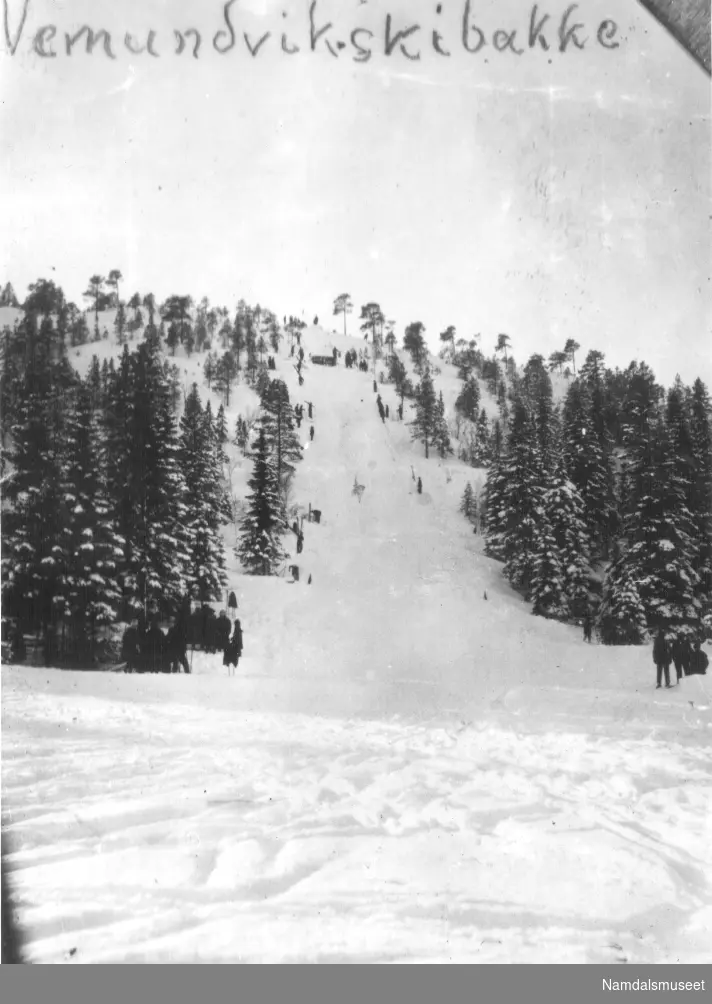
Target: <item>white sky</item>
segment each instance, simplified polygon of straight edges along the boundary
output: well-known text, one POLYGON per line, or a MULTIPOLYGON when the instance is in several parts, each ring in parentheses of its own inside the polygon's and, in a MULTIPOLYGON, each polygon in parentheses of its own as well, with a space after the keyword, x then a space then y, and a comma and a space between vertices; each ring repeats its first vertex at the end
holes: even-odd
MULTIPOLYGON (((380 32, 379 52, 366 64, 355 64, 348 53, 334 59, 323 45, 290 58, 280 53, 278 37, 285 24, 291 41, 309 49, 307 0, 237 0, 232 23, 255 39, 268 29, 275 34, 253 60, 239 36, 234 51, 219 57, 211 37, 224 26, 221 2, 138 0, 110 4, 101 0, 30 0, 25 29, 14 58, 3 51, 0 69, 3 198, 0 279, 12 281, 21 296, 37 276, 53 277, 77 303, 91 273, 122 269, 124 292, 188 292, 234 308, 238 297, 328 323, 334 296, 348 290, 356 305, 377 299, 401 336, 406 323, 422 319, 432 341, 450 323, 466 338, 479 331, 489 352, 501 330, 508 333, 520 363, 533 351, 551 352, 569 337, 605 351, 611 366, 645 357, 661 380, 712 378, 709 299, 709 78, 642 8, 625 0, 587 0, 575 13, 590 40, 584 52, 556 53, 556 26, 567 4, 543 3, 552 51, 467 55, 459 38, 464 1, 442 0, 442 16, 424 0, 318 2, 318 24, 334 21, 333 42, 362 24, 380 32), (64 53, 64 34, 84 22, 111 29, 118 59, 64 53), (385 13, 397 28, 420 21, 421 61, 382 54, 385 13), (195 25, 205 34, 200 60, 172 55, 174 29, 195 25), (34 32, 48 22, 57 25, 56 58, 41 60, 30 51, 34 32), (143 39, 152 26, 161 58, 130 55, 120 42, 126 29, 143 39), (606 17, 619 21, 621 47, 612 53, 594 44, 598 23, 606 17), (438 57, 429 41, 437 27, 453 57, 438 57)), ((519 0, 477 0, 473 17, 486 31, 517 28, 517 44, 526 47, 530 5, 519 0)), ((9 0, 11 31, 19 24, 22 0, 9 0)))

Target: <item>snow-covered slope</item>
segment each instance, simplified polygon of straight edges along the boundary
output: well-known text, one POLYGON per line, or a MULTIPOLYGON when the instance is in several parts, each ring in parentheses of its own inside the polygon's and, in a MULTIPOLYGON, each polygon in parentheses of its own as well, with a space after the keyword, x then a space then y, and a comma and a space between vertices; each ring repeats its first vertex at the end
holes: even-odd
MULTIPOLYGON (((13 844, 11 865, 32 959, 38 962, 316 962, 667 962, 712 960, 712 845, 709 820, 711 703, 709 678, 690 678, 673 691, 655 691, 650 651, 584 646, 578 629, 533 618, 457 511, 463 487, 484 477, 454 460, 425 459, 397 414, 393 388, 378 386, 392 419, 380 422, 371 373, 307 365, 302 388, 285 350, 276 361, 294 402, 312 402, 315 416, 301 425, 305 454, 295 480, 294 503, 322 510, 322 524, 306 523, 299 582, 243 576, 229 551, 230 585, 238 594, 246 648, 236 678, 228 678, 218 657, 195 653, 191 677, 142 677, 3 667, 3 819, 13 844), (352 492, 355 477, 365 489, 360 502, 352 492)), ((309 328, 301 336, 306 354, 363 347, 363 341, 309 328)), ((458 389, 454 369, 443 364, 436 383, 450 409, 458 389)), ((255 406, 254 393, 238 386, 227 414, 230 430, 238 413, 255 406)), ((201 377, 203 356, 177 357, 187 384, 201 377)), ((240 496, 251 466, 234 451, 233 487, 240 496)))

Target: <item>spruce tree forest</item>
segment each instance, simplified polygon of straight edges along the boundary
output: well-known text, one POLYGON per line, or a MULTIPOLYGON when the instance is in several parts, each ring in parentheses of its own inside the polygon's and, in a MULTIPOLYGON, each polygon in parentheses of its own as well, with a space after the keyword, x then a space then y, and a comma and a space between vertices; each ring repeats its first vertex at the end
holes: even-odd
MULTIPOLYGON (((292 483, 303 454, 298 431, 302 417, 275 365, 295 366, 302 382, 304 321, 240 301, 235 312, 178 294, 159 304, 152 294, 124 296, 120 270, 90 277, 82 310, 52 281, 38 279, 21 303, 9 282, 0 293, 0 306, 17 308, 17 320, 2 331, 0 430, 2 437, 2 576, 3 658, 19 659, 24 639, 33 639, 48 665, 84 666, 117 662, 116 633, 139 616, 166 623, 188 597, 196 605, 222 604, 227 586, 225 547, 232 546, 246 575, 283 574, 294 512, 292 483), (253 465, 246 498, 233 496, 229 459, 237 453, 253 465), (243 384, 257 392, 260 407, 240 414, 233 429, 225 419, 243 384), (71 365, 75 348, 94 342, 112 346, 95 356, 83 377, 71 365), (203 385, 184 386, 178 360, 196 354, 202 361, 203 385), (209 394, 224 402, 214 412, 209 394)), ((700 379, 664 388, 644 361, 614 370, 593 346, 585 352, 573 338, 546 359, 537 353, 519 366, 509 336, 460 338, 452 325, 441 331, 438 357, 431 353, 420 321, 405 324, 401 343, 378 303, 362 306, 357 346, 337 362, 367 372, 376 386, 390 386, 399 404, 387 420, 407 422, 424 462, 451 457, 487 472, 483 492, 467 485, 459 508, 510 585, 530 603, 532 614, 573 624, 591 617, 601 644, 642 645, 659 629, 692 641, 712 636, 712 410, 708 389, 700 379), (461 390, 449 409, 437 382, 444 364, 456 367, 461 390)), ((351 297, 343 293, 334 299, 334 323, 347 334, 351 297)))

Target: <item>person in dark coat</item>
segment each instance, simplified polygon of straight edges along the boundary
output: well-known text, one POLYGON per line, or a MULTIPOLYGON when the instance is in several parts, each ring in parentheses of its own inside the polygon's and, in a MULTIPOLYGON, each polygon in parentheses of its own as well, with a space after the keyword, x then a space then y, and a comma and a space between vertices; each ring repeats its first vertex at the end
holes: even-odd
POLYGON ((224 653, 230 639, 231 627, 230 621, 225 612, 221 611, 216 623, 216 645, 217 651, 221 651, 224 653))
POLYGON ((311 420, 313 417, 313 403, 311 402, 307 402, 308 410, 308 418, 311 420))
POLYGON ((399 420, 401 420, 402 422, 403 416, 403 405, 401 402, 398 407, 398 414, 399 420))
POLYGON ((296 549, 298 554, 302 553, 304 539, 304 535, 300 532, 297 537, 297 544, 296 549))
POLYGON ((673 640, 671 648, 671 653, 676 672, 678 684, 684 675, 688 675, 689 669, 689 664, 691 651, 689 642, 684 636, 676 636, 673 640))
POLYGON ((181 604, 175 622, 167 638, 166 649, 167 658, 170 663, 170 672, 177 671, 178 664, 182 667, 185 674, 190 674, 190 667, 187 657, 189 623, 191 612, 191 604, 189 598, 185 598, 181 604))
POLYGON ((709 659, 707 653, 701 650, 701 642, 697 639, 690 653, 687 671, 688 675, 706 675, 707 670, 709 663, 709 659))
POLYGON ((672 659, 671 647, 667 638, 661 629, 656 636, 653 647, 653 658, 657 668, 657 680, 656 689, 661 688, 662 676, 664 672, 665 677, 665 684, 667 688, 671 687, 669 670, 672 659))
POLYGON ((373 391, 376 392, 377 392, 377 383, 375 379, 373 382, 373 391))
POLYGON ((583 620, 583 631, 584 641, 590 643, 592 639, 593 619, 590 610, 587 610, 584 615, 583 620))
POLYGON ((389 418, 389 407, 387 404, 385 407, 385 412, 386 418, 389 418))
POLYGON ((166 645, 166 635, 156 623, 152 622, 143 636, 141 643, 141 650, 145 672, 155 673, 164 671, 164 656, 166 645))
POLYGON ((122 639, 121 656, 121 660, 126 663, 127 668, 129 672, 137 671, 141 668, 142 662, 138 628, 131 624, 125 631, 122 639))
POLYGON ((315 432, 314 427, 312 424, 310 427, 310 441, 313 441, 315 432))
POLYGON ((420 477, 418 477, 417 484, 417 490, 418 494, 422 494, 422 481, 420 477))
POLYGON ((234 670, 236 669, 243 650, 243 639, 240 619, 236 619, 234 625, 232 636, 229 641, 224 653, 223 664, 228 667, 228 673, 230 676, 234 675, 234 670))

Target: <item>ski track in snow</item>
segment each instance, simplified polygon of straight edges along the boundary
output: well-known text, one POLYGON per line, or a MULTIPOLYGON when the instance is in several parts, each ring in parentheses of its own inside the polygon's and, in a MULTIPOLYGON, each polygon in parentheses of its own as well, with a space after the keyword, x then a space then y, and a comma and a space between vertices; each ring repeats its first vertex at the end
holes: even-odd
POLYGON ((439 723, 404 719, 332 718, 282 711, 249 710, 250 694, 223 677, 151 679, 91 676, 95 697, 86 693, 89 674, 60 674, 6 669, 3 722, 5 821, 13 841, 13 878, 33 962, 401 962, 420 961, 525 962, 662 962, 710 960, 710 773, 707 752, 692 745, 561 732, 522 732, 494 721, 470 723, 442 715, 439 723), (177 683, 193 690, 192 702, 171 701, 177 683), (225 693, 215 704, 217 683, 225 693))
MULTIPOLYGON (((655 691, 649 648, 611 649, 582 645, 579 629, 533 618, 457 511, 465 482, 481 483, 484 475, 455 461, 423 460, 403 424, 378 420, 371 374, 308 367, 303 391, 282 359, 292 401, 313 400, 316 435, 296 476, 297 500, 323 510, 322 525, 307 524, 300 583, 242 577, 230 555, 230 586, 237 589, 246 648, 236 677, 228 679, 218 657, 194 654, 192 677, 131 676, 3 667, 3 822, 12 843, 9 866, 30 960, 37 963, 298 962, 402 963, 497 962, 651 963, 712 961, 711 683, 693 677, 671 691, 655 691), (350 494, 355 475, 366 488, 361 503, 350 494), (423 495, 417 496, 410 466, 423 477, 423 495)), ((363 342, 307 330, 307 351, 360 348, 363 342)), ((445 365, 436 382, 451 409, 459 382, 445 365)), ((242 388, 227 417, 231 428, 251 393, 242 388)), ((197 378, 202 359, 182 360, 188 381, 197 378)), ((243 461, 232 481, 239 493, 250 466, 243 461)), ((395 415, 394 390, 382 385, 380 393, 395 415)))

